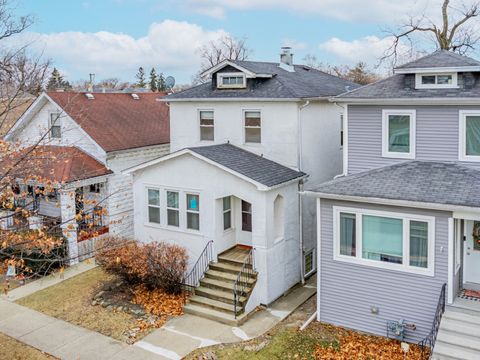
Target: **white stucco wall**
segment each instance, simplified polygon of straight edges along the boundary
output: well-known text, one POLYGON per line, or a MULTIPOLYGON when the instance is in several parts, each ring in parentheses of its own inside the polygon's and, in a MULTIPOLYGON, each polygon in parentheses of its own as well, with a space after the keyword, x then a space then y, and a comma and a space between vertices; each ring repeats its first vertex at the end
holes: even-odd
POLYGON ((261 303, 268 304, 282 294, 300 279, 299 233, 298 216, 298 199, 297 184, 291 184, 281 188, 269 191, 259 191, 254 185, 191 155, 187 154, 139 171, 134 174, 135 237, 143 242, 164 241, 178 244, 187 248, 190 258, 190 266, 194 263, 209 240, 214 240, 214 253, 218 254, 236 244, 248 244, 241 235, 240 216, 240 199, 250 202, 252 206, 252 221, 251 244, 255 249, 255 262, 259 275, 256 290, 251 301, 257 305, 261 303), (200 195, 200 231, 186 230, 185 207, 185 198, 183 194, 188 192, 200 195), (166 226, 166 190, 180 191, 180 229, 166 226), (147 191, 148 187, 160 189, 161 204, 160 209, 161 225, 147 223, 147 191), (275 238, 274 221, 274 200, 280 193, 284 198, 285 233, 282 238, 275 238), (223 231, 222 203, 221 199, 226 196, 233 196, 239 201, 234 201, 233 229, 223 231))
POLYGON ((171 102, 170 107, 171 150, 175 151, 186 147, 207 145, 215 143, 224 143, 228 141, 233 144, 258 154, 263 154, 268 158, 291 167, 297 167, 297 124, 298 110, 297 103, 292 102, 171 102), (244 110, 254 110, 261 111, 261 144, 245 144, 244 137, 244 110), (215 142, 200 141, 199 110, 213 110, 215 125, 215 142))

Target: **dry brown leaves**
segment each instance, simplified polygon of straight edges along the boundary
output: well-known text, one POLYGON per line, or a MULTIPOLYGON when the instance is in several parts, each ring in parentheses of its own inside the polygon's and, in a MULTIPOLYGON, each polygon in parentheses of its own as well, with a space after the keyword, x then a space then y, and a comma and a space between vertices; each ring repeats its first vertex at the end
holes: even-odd
POLYGON ((339 349, 331 346, 327 347, 317 346, 314 355, 315 359, 320 360, 349 360, 353 359, 360 360, 421 360, 421 350, 419 346, 411 344, 406 357, 404 357, 400 342, 395 340, 374 336, 366 335, 347 330, 346 334, 340 336, 339 339, 340 344, 339 349))
POLYGON ((133 291, 133 296, 132 303, 143 306, 146 312, 159 316, 169 315, 174 316, 178 316, 183 314, 183 308, 185 300, 184 295, 174 295, 168 294, 159 289, 150 291, 144 285, 138 285, 133 291))

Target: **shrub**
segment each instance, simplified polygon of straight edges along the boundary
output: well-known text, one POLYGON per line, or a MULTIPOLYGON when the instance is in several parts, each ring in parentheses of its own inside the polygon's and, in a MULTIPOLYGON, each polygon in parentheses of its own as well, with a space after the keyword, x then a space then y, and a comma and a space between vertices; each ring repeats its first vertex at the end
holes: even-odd
POLYGON ((142 244, 136 241, 110 237, 102 241, 97 244, 97 249, 96 262, 108 272, 117 275, 130 285, 143 284, 150 289, 161 289, 170 294, 178 294, 181 290, 181 285, 187 266, 188 257, 185 248, 175 245, 159 242, 155 242, 147 244, 142 244))

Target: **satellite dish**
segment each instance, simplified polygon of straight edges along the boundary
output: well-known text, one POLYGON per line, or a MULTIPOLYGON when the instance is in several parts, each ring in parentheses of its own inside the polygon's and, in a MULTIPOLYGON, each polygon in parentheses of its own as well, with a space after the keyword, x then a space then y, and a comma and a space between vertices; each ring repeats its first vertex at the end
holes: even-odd
POLYGON ((172 76, 168 76, 165 80, 165 85, 167 88, 168 89, 172 89, 174 87, 175 83, 175 78, 172 76))

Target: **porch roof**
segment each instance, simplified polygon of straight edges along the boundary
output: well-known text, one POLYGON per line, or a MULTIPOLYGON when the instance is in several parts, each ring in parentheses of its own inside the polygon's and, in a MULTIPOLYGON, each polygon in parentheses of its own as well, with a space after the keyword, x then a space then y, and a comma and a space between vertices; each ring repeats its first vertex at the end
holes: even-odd
POLYGON ((348 198, 385 199, 420 203, 449 205, 467 207, 480 207, 480 171, 457 163, 446 162, 408 161, 402 163, 339 178, 322 184, 310 193, 317 193, 317 196, 329 198, 333 195, 342 196, 348 201, 348 198))
POLYGON ((88 154, 76 147, 44 145, 40 145, 33 148, 27 148, 23 150, 15 152, 3 158, 0 166, 2 171, 6 171, 10 164, 20 161, 13 169, 12 176, 22 179, 35 177, 40 179, 44 179, 59 183, 68 183, 111 174, 112 172, 97 160, 88 154))
POLYGON ((307 175, 303 172, 297 171, 261 156, 227 143, 223 144, 189 148, 189 150, 223 166, 233 171, 251 179, 267 187, 273 187, 297 179, 299 180, 307 175))

